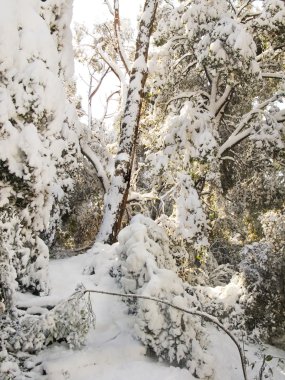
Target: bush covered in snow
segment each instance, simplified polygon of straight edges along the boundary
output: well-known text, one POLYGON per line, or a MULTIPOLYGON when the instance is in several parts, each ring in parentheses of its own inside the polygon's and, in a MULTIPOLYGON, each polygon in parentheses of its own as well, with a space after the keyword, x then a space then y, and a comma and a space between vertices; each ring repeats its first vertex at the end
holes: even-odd
POLYGON ((272 210, 263 214, 260 218, 261 223, 263 231, 266 241, 270 242, 273 246, 275 250, 282 251, 285 255, 285 210, 272 210))
POLYGON ((89 329, 92 315, 87 301, 82 292, 77 292, 66 301, 59 304, 49 311, 43 308, 38 310, 39 316, 23 312, 16 309, 9 314, 4 314, 1 318, 0 322, 3 333, 2 337, 9 352, 15 352, 20 351, 32 353, 38 352, 46 346, 57 341, 66 341, 70 347, 80 347, 84 342, 85 336, 89 329))
POLYGON ((49 311, 45 308, 37 308, 26 312, 15 309, 11 310, 10 313, 5 313, 0 316, 1 340, 1 344, 2 356, 0 356, 0 378, 9 379, 19 379, 16 375, 13 378, 13 373, 19 371, 19 362, 11 358, 24 353, 35 354, 47 346, 55 342, 66 342, 70 348, 77 348, 82 346, 85 340, 86 335, 94 321, 94 316, 89 301, 84 294, 84 289, 81 289, 65 301, 57 305, 49 311))
POLYGON ((218 266, 210 275, 210 282, 213 287, 205 286, 198 286, 193 289, 199 301, 203 306, 203 310, 212 315, 216 316, 226 327, 234 332, 241 339, 246 336, 250 341, 259 341, 268 342, 281 348, 285 348, 285 301, 284 282, 285 276, 284 259, 284 252, 280 251, 274 249, 273 245, 263 241, 244 246, 240 253, 241 260, 237 268, 229 264, 223 264, 218 266), (238 273, 235 269, 239 269, 238 273))
POLYGON ((50 255, 57 257, 59 253, 64 249, 81 249, 87 247, 94 242, 94 237, 97 235, 102 217, 103 192, 96 176, 95 170, 84 160, 79 160, 79 165, 74 176, 74 183, 73 190, 69 197, 69 210, 64 214, 59 223, 56 232, 55 237, 50 248, 50 255))
MULTIPOLYGON (((172 303, 178 306, 188 308, 201 307, 195 296, 191 296, 186 292, 182 281, 175 272, 175 262, 169 253, 168 240, 163 230, 151 220, 140 215, 132 219, 130 225, 120 232, 118 239, 119 240, 118 251, 120 260, 117 268, 118 280, 125 293, 131 293, 158 298, 172 303)), ((189 368, 198 378, 211 378, 212 369, 209 363, 209 357, 202 351, 206 349, 207 339, 205 330, 201 325, 201 318, 188 315, 172 309, 167 306, 147 300, 129 302, 130 312, 135 314, 135 328, 137 336, 147 348, 149 353, 171 364, 189 368)))

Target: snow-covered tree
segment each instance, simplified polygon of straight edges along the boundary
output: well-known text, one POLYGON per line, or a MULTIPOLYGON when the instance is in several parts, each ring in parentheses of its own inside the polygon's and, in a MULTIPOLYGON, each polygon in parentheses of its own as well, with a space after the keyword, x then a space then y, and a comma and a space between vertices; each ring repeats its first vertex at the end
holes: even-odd
MULTIPOLYGON (((147 64, 149 45, 158 2, 158 0, 146 0, 138 29, 138 34, 136 42, 136 48, 134 60, 130 74, 128 89, 124 103, 124 109, 120 126, 120 131, 118 151, 115 158, 114 171, 111 182, 105 201, 103 221, 98 236, 99 240, 111 243, 115 241, 120 228, 127 201, 129 190, 133 164, 138 135, 141 109, 143 99, 144 87, 147 76, 147 64)), ((115 10, 118 2, 115 1, 115 10)))
POLYGON ((160 9, 158 25, 154 34, 154 45, 150 67, 150 79, 148 83, 149 96, 145 120, 146 132, 141 140, 145 147, 145 170, 141 177, 148 180, 149 186, 143 185, 147 192, 151 187, 164 208, 158 208, 158 216, 169 224, 169 218, 175 222, 178 236, 188 239, 201 248, 207 246, 207 225, 222 215, 227 203, 223 197, 225 190, 225 175, 237 170, 239 159, 249 155, 250 147, 254 147, 256 154, 267 151, 271 156, 284 147, 284 112, 281 105, 284 100, 284 21, 285 7, 282 1, 251 2, 246 1, 181 1, 174 6, 167 4, 160 9), (188 208, 188 212, 181 212, 182 196, 185 193, 183 211, 188 208), (188 236, 183 237, 181 225, 185 226, 188 236), (186 176, 190 176, 188 181, 180 181, 186 176), (196 205, 193 212, 192 209, 194 198, 196 205))
MULTIPOLYGON (((21 288, 31 290, 36 293, 48 292, 47 268, 49 251, 43 239, 43 233, 52 232, 52 227, 65 207, 65 194, 73 186, 70 174, 76 166, 76 157, 78 150, 78 140, 75 131, 77 120, 75 110, 68 100, 69 81, 73 70, 70 25, 72 1, 66 0, 58 1, 52 0, 45 4, 39 1, 20 1, 12 0, 8 2, 0 0, 0 58, 0 169, 0 205, 1 265, 0 278, 1 290, 8 288, 13 289, 13 282, 17 281, 21 288)), ((8 302, 6 293, 1 295, 8 302)))

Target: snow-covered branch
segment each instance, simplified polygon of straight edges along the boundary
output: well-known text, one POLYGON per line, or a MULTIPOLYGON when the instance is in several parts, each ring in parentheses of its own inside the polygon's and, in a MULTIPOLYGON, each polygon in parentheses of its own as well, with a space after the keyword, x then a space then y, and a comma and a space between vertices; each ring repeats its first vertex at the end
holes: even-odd
POLYGON ((211 76, 211 86, 210 103, 210 110, 214 116, 216 113, 216 100, 218 88, 218 75, 214 75, 216 76, 211 76))
POLYGON ((271 58, 273 58, 284 52, 285 43, 277 46, 271 46, 267 49, 265 50, 256 57, 256 61, 259 62, 264 58, 267 56, 271 56, 271 58))
POLYGON ((203 68, 206 76, 209 83, 210 84, 212 83, 213 79, 213 78, 208 68, 206 67, 208 66, 203 65, 203 68))
POLYGON ((109 1, 110 0, 104 0, 105 5, 106 4, 111 15, 114 15, 114 11, 109 1))
POLYGON ((98 178, 100 181, 104 192, 108 192, 107 191, 110 185, 110 182, 100 160, 94 152, 89 146, 88 144, 81 139, 80 142, 80 146, 82 154, 86 157, 96 170, 98 178))
POLYGON ((271 104, 279 98, 282 93, 278 92, 273 96, 265 101, 256 106, 254 109, 244 116, 233 133, 232 133, 219 149, 217 156, 219 159, 225 151, 234 146, 247 137, 254 131, 253 127, 249 126, 247 129, 243 130, 254 117, 263 110, 270 104, 271 104))
POLYGON ((233 147, 242 141, 250 135, 253 130, 253 127, 250 127, 245 130, 241 132, 236 134, 232 134, 226 141, 219 149, 218 152, 217 157, 220 158, 224 152, 233 147))
MULTIPOLYGON (((191 53, 187 52, 178 59, 176 61, 173 66, 173 68, 174 68, 180 64, 184 59, 192 55, 191 53)), ((197 60, 196 59, 193 63, 193 66, 196 62, 197 64, 197 60)))
POLYGON ((197 64, 197 61, 192 61, 194 62, 190 62, 182 72, 182 74, 188 73, 187 72, 188 70, 197 64))
POLYGON ((278 73, 270 72, 265 72, 260 75, 264 78, 268 78, 284 80, 285 78, 285 73, 283 72, 276 72, 278 73))
POLYGON ((240 19, 240 21, 245 23, 246 22, 251 20, 261 15, 261 13, 256 13, 248 12, 243 15, 242 16, 240 19))
POLYGON ((197 92, 184 92, 177 95, 171 98, 171 99, 166 102, 165 106, 165 110, 168 108, 169 104, 175 101, 182 99, 190 99, 195 96, 199 95, 199 94, 209 99, 210 95, 206 92, 204 91, 201 91, 197 92))
POLYGON ((157 200, 159 199, 157 195, 156 196, 153 192, 145 193, 140 193, 132 191, 129 194, 128 199, 128 203, 131 202, 137 201, 137 202, 149 200, 157 200))
POLYGON ((228 85, 227 84, 225 90, 223 94, 216 102, 214 106, 214 111, 215 117, 218 114, 228 100, 229 97, 232 91, 232 86, 228 85))

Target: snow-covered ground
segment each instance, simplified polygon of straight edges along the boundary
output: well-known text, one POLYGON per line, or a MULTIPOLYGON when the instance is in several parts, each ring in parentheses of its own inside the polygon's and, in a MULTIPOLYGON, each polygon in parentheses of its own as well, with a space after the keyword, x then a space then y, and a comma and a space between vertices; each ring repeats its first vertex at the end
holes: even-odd
MULTIPOLYGON (((145 355, 145 348, 135 339, 133 327, 133 317, 127 314, 127 307, 119 298, 98 294, 91 295, 93 310, 96 316, 96 327, 90 331, 85 346, 77 350, 67 348, 65 344, 56 344, 49 347, 31 359, 30 367, 34 367, 32 379, 67 380, 126 380, 130 379, 141 380, 190 380, 195 378, 188 370, 173 367, 150 358, 145 355)), ((26 294, 18 294, 17 306, 34 307, 55 304, 72 294, 77 285, 81 283, 88 289, 117 290, 114 279, 107 274, 109 266, 108 261, 114 259, 112 249, 104 246, 96 258, 98 271, 92 275, 83 274, 84 269, 91 263, 94 257, 92 250, 79 256, 51 261, 50 266, 50 277, 51 291, 49 296, 39 298, 26 294)), ((208 352, 213 358, 213 366, 215 370, 214 380, 242 380, 243 378, 239 355, 236 347, 228 336, 210 324, 208 324, 209 342, 208 352)), ((245 345, 245 351, 248 362, 248 379, 259 379, 258 374, 265 354, 275 357, 285 357, 285 353, 272 347, 266 347, 261 353, 261 347, 250 345, 245 345)), ((267 367, 266 374, 272 368, 273 374, 270 378, 276 380, 285 379, 285 367, 282 363, 277 366, 278 359, 272 358, 267 367)))

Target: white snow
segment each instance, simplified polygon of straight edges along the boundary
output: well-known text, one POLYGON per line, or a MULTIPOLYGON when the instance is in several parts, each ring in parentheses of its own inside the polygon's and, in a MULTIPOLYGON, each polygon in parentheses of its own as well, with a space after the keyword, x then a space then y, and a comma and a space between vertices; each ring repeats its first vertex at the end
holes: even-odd
MULTIPOLYGON (((97 294, 91 296, 93 308, 96 315, 96 328, 89 333, 85 346, 76 350, 67 348, 64 344, 51 346, 36 356, 29 359, 31 368, 41 361, 42 365, 36 366, 34 370, 32 379, 64 380, 68 379, 73 380, 124 380, 128 379, 143 380, 194 380, 195 378, 188 370, 173 367, 145 356, 145 349, 134 337, 134 329, 132 316, 127 315, 127 307, 119 298, 97 294), (36 373, 43 367, 47 375, 36 373)), ((116 259, 116 246, 112 247, 98 243, 87 253, 74 257, 51 261, 50 270, 51 294, 46 297, 39 298, 26 294, 18 294, 18 306, 29 306, 33 312, 41 312, 39 306, 52 305, 69 296, 74 290, 78 283, 83 283, 87 289, 97 289, 113 291, 117 290, 114 279, 108 275, 109 269, 116 259), (95 270, 95 275, 84 275, 82 270, 92 262, 95 270)), ((215 373, 211 380, 242 380, 242 373, 239 356, 235 346, 228 336, 208 323, 206 325, 209 336, 208 354, 212 355, 215 373)), ((284 357, 284 352, 271 347, 265 347, 265 351, 261 353, 261 347, 245 344, 246 354, 249 364, 248 368, 249 379, 253 379, 258 372, 262 363, 263 355, 270 354, 274 357, 270 363, 274 371, 274 380, 283 380, 285 372, 280 366, 276 371, 277 361, 276 357, 284 357), (253 370, 249 369, 252 364, 253 370)), ((221 299, 225 298, 231 303, 230 287, 237 287, 236 283, 226 287, 224 295, 222 287, 213 288, 213 293, 219 293, 221 299)), ((233 294, 237 294, 236 288, 233 294)))

